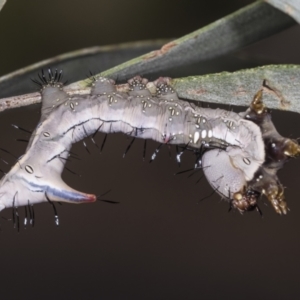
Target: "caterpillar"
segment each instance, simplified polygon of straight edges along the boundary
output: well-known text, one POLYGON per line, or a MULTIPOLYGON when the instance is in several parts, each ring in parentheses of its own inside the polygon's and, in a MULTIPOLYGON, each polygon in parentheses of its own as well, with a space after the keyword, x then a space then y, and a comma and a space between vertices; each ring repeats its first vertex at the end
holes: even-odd
POLYGON ((15 209, 21 206, 30 207, 35 204, 43 202, 50 202, 55 209, 54 202, 83 203, 95 202, 98 196, 77 191, 62 181, 61 174, 66 162, 71 155, 71 145, 89 136, 93 138, 98 131, 106 133, 122 132, 134 138, 151 139, 160 143, 150 160, 154 160, 162 144, 176 145, 178 150, 176 159, 179 163, 184 150, 194 151, 196 158, 195 169, 202 169, 206 178, 216 193, 229 202, 230 206, 242 213, 254 210, 260 211, 257 200, 264 194, 278 214, 286 214, 288 210, 284 195, 284 189, 277 176, 277 172, 289 158, 299 156, 300 148, 297 141, 282 137, 277 131, 271 119, 270 113, 262 100, 264 88, 268 88, 266 81, 254 97, 249 107, 245 112, 237 113, 220 109, 203 108, 178 98, 176 92, 169 84, 170 78, 162 77, 152 82, 137 75, 122 85, 118 85, 111 79, 94 76, 90 78, 91 91, 88 95, 68 94, 62 81, 62 71, 48 69, 48 75, 42 71, 38 80, 32 80, 39 86, 42 99, 41 118, 29 141, 25 154, 20 157, 8 173, 4 175, 0 182, 0 210, 11 207, 15 209))

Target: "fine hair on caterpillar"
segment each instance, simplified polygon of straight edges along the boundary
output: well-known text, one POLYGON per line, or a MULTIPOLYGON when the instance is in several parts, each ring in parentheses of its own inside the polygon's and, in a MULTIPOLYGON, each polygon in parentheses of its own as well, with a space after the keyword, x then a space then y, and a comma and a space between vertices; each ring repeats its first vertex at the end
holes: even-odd
MULTIPOLYGON (((179 99, 175 90, 169 85, 169 78, 160 78, 152 82, 139 76, 130 79, 126 84, 118 85, 111 79, 93 76, 89 80, 91 88, 89 94, 68 94, 62 81, 62 71, 50 71, 39 74, 39 79, 32 80, 39 86, 42 98, 41 115, 40 120, 30 139, 25 153, 0 181, 0 210, 12 207, 14 224, 19 224, 18 207, 25 206, 25 221, 34 222, 33 204, 47 202, 52 205, 55 216, 55 224, 59 223, 55 203, 67 202, 76 204, 94 202, 102 197, 77 191, 62 181, 61 174, 67 160, 74 155, 70 151, 73 144, 88 137, 95 143, 94 138, 97 132, 109 133, 122 132, 132 137, 124 153, 126 154, 136 138, 145 139, 143 156, 145 156, 147 138, 160 142, 149 162, 155 159, 162 145, 176 145, 177 151, 176 161, 180 164, 181 156, 185 150, 194 151, 196 158, 195 169, 201 169, 214 191, 229 203, 231 208, 236 209, 242 213, 253 210, 259 211, 258 200, 264 194, 278 214, 286 214, 288 209, 284 196, 284 189, 276 174, 288 159, 299 155, 300 149, 296 141, 283 137, 277 132, 270 115, 262 100, 263 90, 269 88, 265 81, 261 89, 255 94, 250 106, 245 112, 239 113, 224 110, 199 107, 190 102, 179 99)), ((99 149, 103 149, 106 138, 99 149)))

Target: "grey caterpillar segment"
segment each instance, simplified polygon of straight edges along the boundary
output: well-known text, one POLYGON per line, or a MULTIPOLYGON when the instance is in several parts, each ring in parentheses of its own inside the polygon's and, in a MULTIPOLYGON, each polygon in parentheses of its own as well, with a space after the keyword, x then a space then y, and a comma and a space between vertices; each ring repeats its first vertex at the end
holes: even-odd
MULTIPOLYGON (((42 99, 41 119, 32 135, 24 155, 0 181, 0 210, 9 207, 16 207, 43 202, 62 202, 79 203, 94 202, 98 198, 94 195, 79 192, 66 185, 61 178, 61 174, 73 143, 77 142, 100 131, 105 133, 122 132, 137 138, 152 139, 162 144, 170 144, 183 145, 196 151, 206 149, 201 159, 205 175, 214 189, 242 212, 256 207, 256 196, 268 192, 268 187, 263 188, 257 182, 257 176, 268 175, 267 168, 264 168, 265 160, 265 141, 261 130, 262 116, 260 121, 255 107, 241 114, 219 109, 201 108, 178 98, 176 93, 168 84, 168 78, 160 78, 152 83, 138 76, 128 81, 127 88, 120 91, 112 80, 104 78, 93 78, 91 95, 68 95, 60 81, 62 73, 48 71, 48 78, 42 73, 40 80, 42 99), (258 193, 253 192, 253 186, 258 193)), ((277 180, 275 171, 275 177, 270 175, 270 180, 277 180)), ((270 127, 275 132, 267 122, 264 127, 270 127)), ((280 208, 278 212, 286 212, 280 208)))

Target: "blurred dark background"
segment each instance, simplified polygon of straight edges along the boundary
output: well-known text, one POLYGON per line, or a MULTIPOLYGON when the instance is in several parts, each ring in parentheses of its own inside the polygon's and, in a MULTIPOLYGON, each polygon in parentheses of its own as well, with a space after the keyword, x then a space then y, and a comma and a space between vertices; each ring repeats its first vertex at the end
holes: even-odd
MULTIPOLYGON (((280 179, 286 187, 286 196, 291 210, 287 216, 280 217, 262 201, 260 206, 264 214, 263 219, 256 213, 241 215, 236 212, 227 213, 228 205, 215 195, 198 204, 199 200, 213 192, 204 179, 195 185, 201 174, 197 174, 188 179, 186 175, 173 176, 178 170, 172 148, 173 160, 169 159, 167 148, 161 150, 156 160, 151 164, 142 161, 143 141, 136 141, 124 160, 122 155, 130 140, 120 133, 109 136, 102 154, 87 141, 91 154, 87 153, 82 144, 75 145, 74 150, 82 160, 69 163, 68 167, 81 175, 81 177, 64 172, 64 179, 76 189, 97 194, 112 190, 105 198, 122 202, 116 205, 100 202, 88 205, 69 205, 57 206, 61 224, 58 228, 54 225, 54 218, 51 206, 46 203, 35 206, 36 224, 34 228, 21 229, 19 235, 11 222, 1 218, 0 249, 0 299, 222 299, 300 299, 300 240, 299 161, 290 161, 280 173, 280 179)), ((63 0, 57 1, 9 0, 0 14, 1 53, 0 58, 0 75, 4 75, 17 69, 56 55, 85 47, 159 38, 176 38, 202 27, 252 2, 239 0, 191 1, 137 1, 63 0)), ((234 60, 236 66, 220 69, 220 60, 210 61, 207 71, 224 71, 250 66, 275 63, 300 63, 300 30, 298 25, 287 30, 221 59, 226 62, 234 60)), ((27 138, 26 133, 13 129, 11 123, 33 130, 39 118, 39 105, 1 113, 0 123, 1 147, 8 149, 18 156, 24 153, 26 145, 14 139, 27 138)), ((295 138, 300 136, 300 122, 298 114, 273 111, 273 119, 282 135, 295 138)), ((195 159, 188 152, 183 157, 183 164, 180 170, 191 168, 195 159)), ((157 144, 151 143, 146 151, 149 159, 157 144)), ((11 209, 0 213, 5 218, 11 218, 11 209)), ((97 141, 101 143, 104 135, 99 134, 97 141)), ((8 171, 8 167, 2 164, 0 168, 8 171)))

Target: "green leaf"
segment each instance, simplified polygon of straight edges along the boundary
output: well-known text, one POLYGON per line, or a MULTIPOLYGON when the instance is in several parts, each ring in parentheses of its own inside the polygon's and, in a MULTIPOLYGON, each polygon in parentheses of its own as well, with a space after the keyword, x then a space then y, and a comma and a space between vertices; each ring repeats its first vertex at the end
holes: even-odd
POLYGON ((192 100, 230 105, 249 106, 254 95, 262 86, 264 79, 270 88, 264 88, 264 103, 270 108, 291 111, 300 113, 300 65, 270 65, 261 67, 233 72, 224 72, 216 74, 211 74, 203 76, 195 76, 171 80, 171 84, 177 92, 181 98, 192 100))
POLYGON ((127 79, 137 74, 150 75, 164 70, 214 58, 239 49, 274 34, 295 24, 294 20, 278 10, 263 2, 257 1, 207 26, 165 45, 161 49, 139 57, 101 73, 102 76, 114 78, 118 77, 121 81, 127 79))

